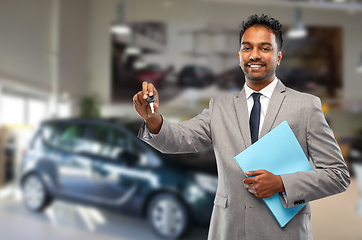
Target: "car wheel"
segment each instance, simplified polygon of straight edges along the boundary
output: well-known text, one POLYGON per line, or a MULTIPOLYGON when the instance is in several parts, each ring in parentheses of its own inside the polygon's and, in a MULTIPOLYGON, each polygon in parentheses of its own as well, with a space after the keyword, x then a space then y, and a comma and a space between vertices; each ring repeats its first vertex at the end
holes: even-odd
POLYGON ((27 176, 23 182, 22 187, 23 200, 25 204, 30 210, 35 211, 40 211, 50 204, 51 200, 50 196, 49 195, 43 182, 39 176, 35 174, 30 174, 32 175, 27 176))
POLYGON ((149 223, 155 232, 160 236, 165 239, 178 239, 186 233, 189 227, 189 214, 185 206, 175 195, 167 193, 163 193, 155 196, 151 201, 148 206, 147 214, 147 218, 149 223))

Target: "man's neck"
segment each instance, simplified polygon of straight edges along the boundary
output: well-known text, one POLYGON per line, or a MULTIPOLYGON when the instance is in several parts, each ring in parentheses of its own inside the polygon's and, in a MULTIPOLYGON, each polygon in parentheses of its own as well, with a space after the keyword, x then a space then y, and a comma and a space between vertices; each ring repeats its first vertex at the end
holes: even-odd
POLYGON ((255 91, 259 91, 261 90, 270 84, 275 79, 275 75, 273 78, 267 80, 261 81, 253 81, 246 78, 246 83, 248 87, 255 91))

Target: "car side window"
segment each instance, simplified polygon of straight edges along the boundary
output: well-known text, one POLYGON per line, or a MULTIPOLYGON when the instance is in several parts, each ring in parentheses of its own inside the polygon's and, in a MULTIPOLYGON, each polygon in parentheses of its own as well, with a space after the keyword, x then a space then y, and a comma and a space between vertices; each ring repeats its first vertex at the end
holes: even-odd
POLYGON ((38 135, 36 137, 32 143, 31 148, 36 149, 42 149, 45 147, 43 143, 50 144, 54 140, 58 133, 60 128, 59 125, 60 124, 52 123, 44 123, 42 125, 38 135))
POLYGON ((113 133, 111 140, 112 148, 110 152, 110 157, 118 160, 118 158, 125 150, 129 150, 128 147, 127 135, 122 132, 118 130, 115 131, 111 133, 113 133))
POLYGON ((141 144, 136 141, 133 141, 132 147, 133 145, 133 151, 135 155, 138 160, 137 164, 143 166, 147 165, 147 153, 146 151, 141 144))
POLYGON ((56 134, 58 129, 56 124, 48 123, 49 124, 44 124, 44 125, 41 132, 42 139, 47 142, 52 142, 56 134))
POLYGON ((117 160, 119 155, 124 152, 127 148, 127 135, 116 129, 110 126, 104 125, 95 125, 93 128, 93 133, 91 151, 94 154, 112 159, 117 160))
POLYGON ((64 127, 57 140, 56 141, 56 145, 60 148, 71 151, 78 152, 89 152, 90 144, 90 142, 86 135, 87 133, 87 125, 83 124, 79 124, 77 123, 75 124, 71 124, 64 127))
POLYGON ((97 155, 104 156, 104 152, 107 147, 107 142, 110 140, 108 140, 111 136, 111 132, 109 128, 109 127, 101 125, 92 125, 92 136, 90 140, 91 142, 90 152, 93 154, 97 155))

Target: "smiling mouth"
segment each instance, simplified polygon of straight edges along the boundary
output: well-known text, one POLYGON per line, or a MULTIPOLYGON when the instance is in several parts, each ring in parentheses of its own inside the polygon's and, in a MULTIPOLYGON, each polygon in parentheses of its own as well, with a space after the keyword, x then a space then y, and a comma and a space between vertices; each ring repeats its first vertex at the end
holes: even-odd
POLYGON ((256 70, 255 71, 261 70, 262 67, 264 67, 264 65, 254 64, 247 64, 247 68, 248 66, 250 70, 252 71, 256 70))
POLYGON ((246 65, 251 68, 260 68, 264 66, 264 64, 257 64, 253 63, 255 64, 249 63, 246 65))

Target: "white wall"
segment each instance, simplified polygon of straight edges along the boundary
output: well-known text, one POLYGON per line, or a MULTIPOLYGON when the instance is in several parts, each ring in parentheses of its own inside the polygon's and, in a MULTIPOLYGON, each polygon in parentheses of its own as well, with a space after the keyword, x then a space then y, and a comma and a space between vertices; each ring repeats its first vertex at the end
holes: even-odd
POLYGON ((67 92, 72 98, 78 98, 86 93, 87 68, 87 62, 89 19, 89 0, 0 0, 0 84, 5 85, 9 88, 35 93, 53 93, 60 94, 67 92), (56 9, 59 19, 54 14, 54 5, 58 2, 60 7, 56 9))
POLYGON ((88 78, 87 70, 88 54, 89 18, 90 4, 90 0, 61 0, 60 17, 60 28, 59 35, 60 39, 59 46, 59 93, 68 93, 71 98, 76 98, 87 93, 86 91, 88 78))
POLYGON ((49 80, 50 76, 50 63, 48 58, 50 46, 49 38, 50 34, 50 13, 51 1, 47 0, 33 0, 29 1, 13 0, 0 0, 0 81, 15 82, 45 90, 50 90, 49 80))
MULTIPOLYGON (((276 18, 284 25, 291 25, 293 22, 293 8, 290 6, 274 6, 270 4, 259 5, 231 3, 211 3, 181 0, 173 0, 171 8, 164 7, 162 0, 150 0, 146 1, 138 0, 124 1, 126 8, 126 20, 131 21, 165 21, 168 25, 168 39, 171 44, 176 37, 182 39, 175 29, 182 26, 183 28, 199 26, 205 26, 210 23, 222 23, 231 25, 238 29, 240 23, 253 13, 259 14, 264 13, 268 14, 276 18)), ((362 26, 362 14, 358 13, 352 14, 345 11, 304 8, 302 11, 302 19, 305 25, 332 26, 341 26, 343 29, 343 65, 344 97, 347 99, 362 99, 362 94, 357 90, 362 87, 361 74, 357 74, 355 70, 358 63, 362 47, 359 43, 362 42, 361 30, 362 26)), ((116 6, 119 1, 113 0, 92 0, 91 9, 91 23, 89 53, 90 52, 88 69, 91 81, 89 85, 89 91, 98 94, 102 101, 108 103, 110 100, 110 37, 108 32, 111 21, 115 19, 116 15, 116 6)), ((176 55, 180 54, 184 51, 182 46, 169 46, 168 52, 157 58, 162 59, 161 63, 166 63, 174 60, 176 55)), ((176 65, 180 64, 189 58, 186 56, 177 60, 176 65)), ((149 61, 158 57, 150 56, 149 61)), ((189 44, 189 40, 185 39, 185 45, 189 44)), ((184 45, 179 41, 177 45, 184 45)), ((229 59, 227 65, 231 65, 229 59)))

